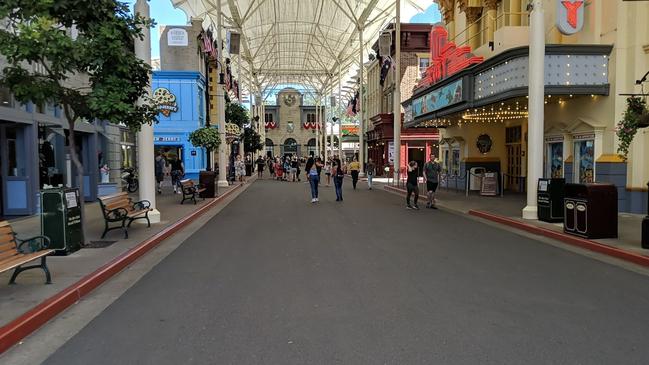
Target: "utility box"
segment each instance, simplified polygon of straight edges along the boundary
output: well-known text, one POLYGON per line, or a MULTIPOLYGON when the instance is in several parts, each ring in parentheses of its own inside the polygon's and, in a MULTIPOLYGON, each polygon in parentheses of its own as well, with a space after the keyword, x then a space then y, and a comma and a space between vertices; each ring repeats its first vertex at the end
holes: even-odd
POLYGON ((617 188, 612 184, 565 184, 564 212, 564 232, 590 239, 611 238, 618 238, 618 232, 617 188))
POLYGON ((55 249, 57 255, 67 255, 80 249, 84 238, 83 236, 81 212, 79 190, 76 188, 53 188, 40 191, 41 223, 41 234, 50 238, 51 242, 50 248, 55 249))
POLYGON ((538 217, 539 220, 549 222, 562 222, 564 218, 564 199, 565 195, 564 191, 565 187, 565 179, 561 178, 555 178, 551 179, 543 178, 538 181, 537 195, 538 217))
POLYGON ((216 178, 216 173, 213 171, 200 171, 199 176, 199 183, 205 190, 199 194, 201 198, 213 198, 217 195, 216 178))

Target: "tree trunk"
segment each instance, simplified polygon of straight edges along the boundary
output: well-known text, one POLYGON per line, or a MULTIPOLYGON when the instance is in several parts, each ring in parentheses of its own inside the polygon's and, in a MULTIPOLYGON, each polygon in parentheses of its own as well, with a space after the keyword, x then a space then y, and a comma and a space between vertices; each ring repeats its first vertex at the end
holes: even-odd
POLYGON ((68 138, 69 152, 73 163, 77 171, 77 184, 79 191, 79 201, 81 216, 82 238, 81 242, 82 246, 85 246, 86 231, 85 212, 84 185, 83 187, 83 166, 79 158, 76 147, 75 132, 74 127, 75 121, 66 110, 66 115, 69 125, 69 133, 68 138))

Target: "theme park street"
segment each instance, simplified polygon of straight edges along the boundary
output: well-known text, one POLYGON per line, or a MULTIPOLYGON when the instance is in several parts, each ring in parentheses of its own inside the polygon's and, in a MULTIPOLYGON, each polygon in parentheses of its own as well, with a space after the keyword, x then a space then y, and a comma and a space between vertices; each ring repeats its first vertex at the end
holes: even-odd
MULTIPOLYGON (((643 364, 649 356, 644 340, 649 332, 644 320, 649 302, 649 278, 641 271, 607 263, 442 210, 405 211, 403 198, 380 191, 352 190, 346 181, 344 203, 335 202, 334 188, 322 188, 319 203, 311 205, 306 184, 258 180, 157 265, 46 360, 45 364, 260 364, 320 364, 433 363, 456 364, 584 363, 603 364, 643 364)), ((38 332, 25 342, 39 341, 38 332)), ((48 326, 66 325, 56 320, 48 326)))

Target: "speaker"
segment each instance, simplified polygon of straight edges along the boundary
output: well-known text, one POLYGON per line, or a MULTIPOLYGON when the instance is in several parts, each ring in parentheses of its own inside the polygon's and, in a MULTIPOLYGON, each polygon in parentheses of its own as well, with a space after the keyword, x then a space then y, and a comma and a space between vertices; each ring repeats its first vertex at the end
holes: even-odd
POLYGON ((240 34, 238 33, 229 32, 228 34, 229 38, 228 42, 229 46, 229 54, 239 54, 240 52, 240 34))

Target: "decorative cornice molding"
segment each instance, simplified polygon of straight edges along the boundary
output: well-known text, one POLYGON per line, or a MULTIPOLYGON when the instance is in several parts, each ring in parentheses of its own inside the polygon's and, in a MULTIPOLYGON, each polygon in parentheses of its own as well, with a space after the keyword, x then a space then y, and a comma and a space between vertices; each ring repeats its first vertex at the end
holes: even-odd
POLYGON ((498 4, 503 0, 483 0, 484 8, 487 10, 497 10, 497 8, 498 4))
POLYGON ((464 11, 466 15, 467 23, 468 24, 475 23, 481 17, 483 8, 481 7, 467 7, 464 11))

